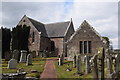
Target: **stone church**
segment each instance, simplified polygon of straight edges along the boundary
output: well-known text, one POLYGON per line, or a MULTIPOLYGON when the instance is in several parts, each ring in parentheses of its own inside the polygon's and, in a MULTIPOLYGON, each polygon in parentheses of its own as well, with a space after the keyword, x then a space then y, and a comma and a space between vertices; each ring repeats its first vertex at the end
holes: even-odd
POLYGON ((102 38, 97 31, 95 31, 93 27, 90 26, 87 22, 88 21, 83 21, 83 22, 80 26, 75 32, 74 27, 72 19, 70 21, 60 22, 45 24, 28 17, 25 14, 23 17, 17 25, 23 25, 30 26, 29 42, 28 45, 29 49, 31 52, 34 51, 36 52, 36 55, 40 55, 41 52, 47 51, 49 55, 51 52, 51 55, 57 56, 61 54, 65 54, 63 55, 70 58, 75 54, 93 54, 97 53, 98 49, 103 46, 103 43, 102 38))

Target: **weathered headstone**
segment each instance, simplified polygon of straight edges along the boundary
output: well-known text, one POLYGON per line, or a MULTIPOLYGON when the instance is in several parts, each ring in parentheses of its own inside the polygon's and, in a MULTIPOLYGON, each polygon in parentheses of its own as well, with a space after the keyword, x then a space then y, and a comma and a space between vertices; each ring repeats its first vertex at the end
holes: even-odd
POLYGON ((76 68, 76 55, 74 55, 73 63, 73 67, 76 68))
POLYGON ((98 80, 98 67, 97 64, 98 66, 97 62, 98 56, 96 53, 91 59, 91 66, 94 78, 94 79, 98 80))
POLYGON ((89 63, 90 57, 87 55, 86 54, 85 61, 85 72, 86 74, 90 73, 90 61, 89 63))
POLYGON ((29 53, 27 57, 27 61, 26 65, 32 65, 32 55, 30 54, 29 53))
POLYGON ((98 56, 98 65, 99 77, 100 78, 104 80, 104 65, 105 53, 104 48, 103 47, 99 49, 98 56))
POLYGON ((113 70, 112 65, 112 58, 109 54, 109 56, 107 56, 107 61, 106 59, 107 63, 107 73, 110 74, 113 72, 112 68, 113 70))
POLYGON ((10 52, 11 51, 6 51, 5 54, 5 59, 6 61, 10 60, 11 57, 10 52))
POLYGON ((120 54, 117 54, 115 57, 115 71, 117 74, 120 70, 119 66, 120 68, 120 61, 119 63, 120 59, 120 54))
POLYGON ((82 72, 82 62, 81 57, 82 56, 78 55, 77 64, 77 74, 81 74, 82 72))
POLYGON ((26 62, 26 58, 27 52, 26 50, 21 50, 21 53, 20 62, 24 62, 22 63, 26 62))
POLYGON ((11 59, 8 63, 8 69, 16 69, 17 64, 17 60, 15 59, 11 59))
POLYGON ((20 54, 18 50, 14 50, 13 53, 13 59, 16 59, 18 63, 19 58, 19 54, 20 54))

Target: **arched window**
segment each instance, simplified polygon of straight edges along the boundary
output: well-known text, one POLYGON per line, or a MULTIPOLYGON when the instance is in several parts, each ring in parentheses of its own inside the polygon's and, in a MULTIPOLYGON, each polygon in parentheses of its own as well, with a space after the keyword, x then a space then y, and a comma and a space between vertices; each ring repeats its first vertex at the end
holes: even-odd
POLYGON ((33 31, 32 36, 32 44, 35 40, 35 33, 33 31))

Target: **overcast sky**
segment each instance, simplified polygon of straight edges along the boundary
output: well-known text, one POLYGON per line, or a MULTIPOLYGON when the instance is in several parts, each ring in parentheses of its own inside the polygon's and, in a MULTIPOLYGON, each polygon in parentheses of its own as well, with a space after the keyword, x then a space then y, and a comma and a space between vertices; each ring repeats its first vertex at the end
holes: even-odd
POLYGON ((90 25, 96 29, 96 31, 100 33, 102 35, 100 36, 105 36, 109 37, 113 44, 114 49, 115 48, 118 48, 118 2, 75 2, 71 0, 70 2, 67 2, 67 0, 60 2, 3 2, 2 5, 2 9, 0 12, 2 15, 0 18, 2 19, 2 24, 1 22, 0 26, 2 26, 10 28, 15 27, 20 20, 23 16, 23 15, 27 15, 27 16, 39 21, 46 24, 47 23, 59 22, 64 21, 70 21, 70 18, 72 18, 74 25, 75 29, 77 29, 84 20, 88 20, 87 21, 90 25))

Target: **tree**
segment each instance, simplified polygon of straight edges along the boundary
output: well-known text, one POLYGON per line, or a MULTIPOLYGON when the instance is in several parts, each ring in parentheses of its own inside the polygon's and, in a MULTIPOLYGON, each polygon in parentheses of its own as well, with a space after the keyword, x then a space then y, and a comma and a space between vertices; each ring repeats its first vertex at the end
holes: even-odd
POLYGON ((20 51, 21 50, 27 50, 28 52, 28 41, 30 29, 30 27, 25 25, 21 26, 23 25, 19 25, 19 26, 14 27, 12 33, 12 50, 15 50, 16 49, 20 51))
POLYGON ((5 56, 4 54, 6 51, 10 51, 10 47, 11 37, 11 30, 10 29, 1 27, 2 33, 2 58, 6 57, 5 56))
POLYGON ((104 41, 106 49, 107 47, 108 49, 110 45, 110 41, 108 37, 102 37, 104 41))

